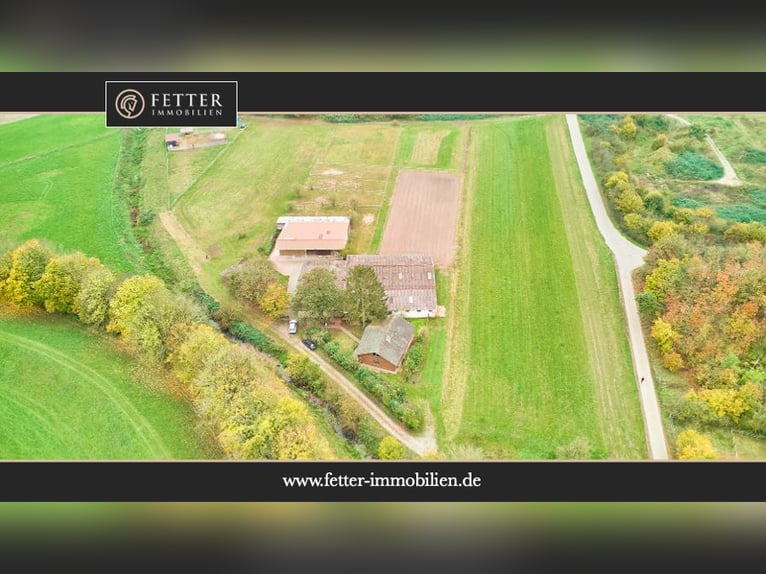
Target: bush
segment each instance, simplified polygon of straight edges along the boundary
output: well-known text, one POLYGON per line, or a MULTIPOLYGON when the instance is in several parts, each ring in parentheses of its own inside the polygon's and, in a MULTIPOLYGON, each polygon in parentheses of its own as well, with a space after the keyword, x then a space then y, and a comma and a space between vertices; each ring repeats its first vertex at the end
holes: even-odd
POLYGON ((275 246, 276 240, 279 235, 280 231, 276 229, 273 234, 262 244, 258 247, 257 251, 264 256, 267 257, 271 254, 275 246))
POLYGON ((257 349, 271 356, 279 361, 284 367, 287 363, 288 353, 286 348, 276 344, 268 337, 263 333, 242 320, 237 320, 232 323, 229 329, 230 333, 239 339, 252 345, 257 349))
POLYGON ((762 242, 766 242, 766 226, 759 222, 741 223, 742 222, 731 225, 724 233, 725 237, 738 241, 744 242, 753 240, 762 242))
POLYGON ((313 326, 308 328, 306 332, 309 337, 320 345, 323 345, 330 342, 332 340, 329 331, 323 327, 313 326))
POLYGON ((742 161, 749 163, 766 164, 766 151, 753 148, 747 148, 743 155, 742 161))
POLYGON ((734 204, 728 205, 717 206, 715 210, 718 217, 733 221, 748 223, 755 221, 766 224, 766 209, 750 204, 734 204))
POLYGON ((680 153, 678 157, 673 160, 666 163, 665 168, 668 174, 673 177, 681 179, 702 180, 712 180, 717 179, 723 176, 723 168, 713 161, 702 155, 693 151, 687 149, 680 153))
POLYGON ((181 286, 181 291, 190 296, 206 310, 209 316, 213 317, 220 310, 220 303, 203 289, 196 280, 190 280, 184 282, 181 286))

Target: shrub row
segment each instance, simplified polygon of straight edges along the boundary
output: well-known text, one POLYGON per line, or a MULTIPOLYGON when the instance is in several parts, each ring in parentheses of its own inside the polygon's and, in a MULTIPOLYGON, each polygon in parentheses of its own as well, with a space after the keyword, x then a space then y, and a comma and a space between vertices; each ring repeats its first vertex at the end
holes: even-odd
POLYGON ((402 385, 397 381, 386 378, 374 371, 362 366, 352 351, 344 351, 336 341, 322 343, 322 347, 332 361, 356 379, 360 384, 364 388, 386 407, 390 413, 405 425, 409 429, 416 432, 422 430, 424 424, 423 411, 410 402, 402 385))

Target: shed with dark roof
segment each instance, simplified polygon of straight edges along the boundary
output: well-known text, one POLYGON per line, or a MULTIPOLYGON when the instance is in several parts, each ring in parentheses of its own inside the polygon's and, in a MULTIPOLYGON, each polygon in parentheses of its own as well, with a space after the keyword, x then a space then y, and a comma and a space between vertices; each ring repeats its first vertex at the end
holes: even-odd
POLYGON ((382 326, 371 325, 366 328, 363 334, 355 353, 360 362, 365 365, 392 372, 396 372, 400 366, 414 338, 415 332, 415 327, 400 316, 394 315, 382 326))

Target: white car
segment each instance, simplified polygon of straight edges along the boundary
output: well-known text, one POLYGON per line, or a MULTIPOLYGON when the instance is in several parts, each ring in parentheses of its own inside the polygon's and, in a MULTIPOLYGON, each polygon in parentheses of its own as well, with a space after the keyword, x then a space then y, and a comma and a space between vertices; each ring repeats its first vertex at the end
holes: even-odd
POLYGON ((291 334, 296 334, 297 332, 298 325, 298 321, 294 319, 289 320, 288 333, 291 334))

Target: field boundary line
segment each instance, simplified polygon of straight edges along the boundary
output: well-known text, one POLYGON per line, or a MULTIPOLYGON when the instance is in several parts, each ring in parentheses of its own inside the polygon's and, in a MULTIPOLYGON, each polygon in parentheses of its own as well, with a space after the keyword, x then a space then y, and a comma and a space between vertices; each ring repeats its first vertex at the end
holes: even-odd
POLYGON ((72 144, 30 156, 25 156, 21 158, 0 164, 0 171, 14 166, 18 164, 45 158, 48 156, 63 152, 95 142, 99 140, 115 136, 113 133, 107 133, 95 137, 72 144))
POLYGON ((448 314, 445 347, 445 366, 441 397, 442 411, 442 421, 444 426, 446 439, 451 442, 458 434, 462 420, 467 381, 467 374, 470 348, 464 349, 460 352, 456 352, 455 345, 465 346, 464 337, 459 340, 456 328, 458 315, 461 306, 457 304, 458 286, 463 275, 470 246, 471 214, 475 192, 476 176, 474 168, 468 169, 468 153, 475 152, 476 140, 473 136, 472 126, 469 125, 463 159, 463 170, 458 209, 459 216, 456 237, 459 247, 452 263, 453 272, 451 276, 450 291, 450 303, 453 311, 448 314))
MULTIPOLYGON (((194 188, 200 179, 216 164, 226 151, 228 151, 234 144, 240 136, 241 129, 236 130, 237 135, 226 145, 221 146, 221 149, 209 163, 187 187, 187 188, 176 197, 169 203, 169 209, 173 209, 176 204, 190 191, 194 188)), ((166 160, 168 167, 168 183, 169 181, 169 156, 170 152, 166 148, 166 160)), ((168 193, 170 193, 170 185, 168 185, 168 193)))

